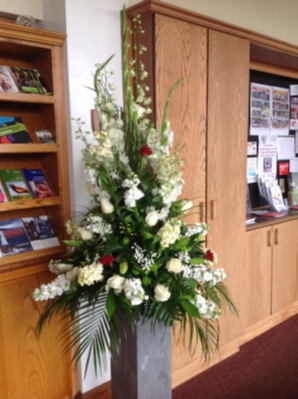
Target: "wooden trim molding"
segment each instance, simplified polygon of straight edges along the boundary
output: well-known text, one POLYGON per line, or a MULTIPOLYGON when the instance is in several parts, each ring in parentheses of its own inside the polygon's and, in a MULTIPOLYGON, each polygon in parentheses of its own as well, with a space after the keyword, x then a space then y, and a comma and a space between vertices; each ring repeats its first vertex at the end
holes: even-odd
POLYGON ((62 47, 65 41, 66 35, 62 33, 45 30, 37 28, 33 28, 26 26, 19 25, 2 19, 0 21, 0 37, 6 38, 13 39, 25 40, 31 42, 38 43, 38 45, 44 44, 57 46, 62 47))
POLYGON ((111 397, 111 382, 109 381, 85 393, 78 392, 75 396, 74 399, 110 399, 111 397))
POLYGON ((230 24, 208 17, 202 15, 179 7, 164 3, 159 0, 146 0, 127 8, 127 14, 130 18, 137 13, 141 14, 152 13, 156 13, 199 25, 211 29, 226 33, 246 39, 253 43, 291 54, 296 55, 298 54, 298 46, 273 38, 269 36, 230 24))

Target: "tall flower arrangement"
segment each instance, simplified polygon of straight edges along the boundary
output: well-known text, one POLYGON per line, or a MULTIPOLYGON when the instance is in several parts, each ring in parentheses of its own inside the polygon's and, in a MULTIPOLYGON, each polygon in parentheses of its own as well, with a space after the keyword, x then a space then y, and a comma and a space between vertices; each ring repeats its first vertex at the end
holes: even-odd
POLYGON ((236 312, 223 281, 226 277, 224 270, 217 267, 217 258, 214 252, 204 246, 208 227, 204 222, 188 226, 182 219, 192 207, 191 201, 180 198, 184 183, 181 170, 182 163, 178 151, 173 148, 173 135, 167 117, 170 97, 178 82, 170 90, 161 127, 156 129, 150 118, 150 99, 146 95, 148 89, 144 83, 147 73, 139 57, 145 49, 140 45, 133 46, 133 59, 128 61, 130 34, 142 33, 140 18, 136 15, 132 32, 126 25, 126 14, 124 9, 122 20, 123 54, 124 108, 116 106, 115 88, 110 81, 111 73, 107 69, 110 58, 103 64, 99 64, 94 75, 95 104, 101 128, 93 134, 84 131, 82 123, 78 120, 77 138, 84 143, 83 156, 87 179, 86 187, 92 199, 92 206, 80 224, 68 221, 66 227, 71 239, 65 242, 69 250, 62 259, 50 261, 49 268, 57 276, 51 283, 38 288, 32 293, 35 301, 48 300, 38 325, 39 331, 54 314, 60 313, 69 317, 64 331, 65 337, 71 336, 68 348, 76 347, 74 357, 78 360, 84 351, 88 350, 88 362, 93 355, 96 368, 105 366, 111 344, 120 345, 119 330, 119 315, 125 315, 132 323, 146 320, 172 327, 176 336, 185 338, 186 328, 189 327, 188 345, 191 352, 195 351, 199 343, 205 358, 218 344, 219 333, 218 320, 225 302, 236 312))

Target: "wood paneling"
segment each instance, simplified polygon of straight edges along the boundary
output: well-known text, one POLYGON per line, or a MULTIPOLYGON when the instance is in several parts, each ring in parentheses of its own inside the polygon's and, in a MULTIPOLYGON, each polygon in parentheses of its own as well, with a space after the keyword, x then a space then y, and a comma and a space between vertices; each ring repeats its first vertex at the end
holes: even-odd
POLYGON ((272 314, 276 313, 297 301, 298 273, 298 220, 282 224, 280 224, 273 227, 273 259, 272 282, 272 314))
MULTIPOLYGON (((185 184, 182 196, 193 199, 195 205, 205 201, 206 175, 206 109, 207 43, 207 32, 204 28, 163 16, 155 15, 155 91, 156 117, 157 125, 161 124, 165 104, 169 90, 181 77, 183 80, 174 92, 171 100, 168 117, 171 128, 174 133, 174 141, 181 149, 180 153, 184 164, 183 169, 185 184)), ((198 215, 194 215, 192 221, 198 221, 198 215)))
POLYGON ((240 314, 239 318, 228 312, 220 318, 221 332, 221 345, 234 340, 242 334, 244 326, 242 318, 242 311, 245 255, 245 207, 246 179, 246 148, 248 120, 247 114, 248 106, 249 71, 249 41, 234 36, 214 31, 209 31, 208 54, 208 115, 207 146, 207 206, 208 222, 210 229, 208 236, 208 245, 216 251, 219 259, 219 266, 224 268, 227 274, 227 286, 240 314))
POLYGON ((269 227, 246 232, 246 251, 245 274, 244 296, 246 299, 243 310, 243 315, 245 322, 245 327, 247 327, 263 320, 270 316, 271 310, 271 284, 272 262, 272 230, 270 226, 269 227))
POLYGON ((34 332, 36 324, 44 303, 37 303, 32 300, 31 295, 32 291, 42 283, 48 282, 52 277, 46 273, 35 275, 18 280, 11 281, 0 285, 0 362, 1 377, 0 382, 0 390, 2 398, 27 399, 37 398, 42 399, 61 399, 68 396, 71 392, 72 380, 72 370, 70 366, 70 355, 62 357, 62 349, 58 341, 58 335, 61 324, 53 319, 51 325, 45 328, 40 338, 36 339, 34 332))

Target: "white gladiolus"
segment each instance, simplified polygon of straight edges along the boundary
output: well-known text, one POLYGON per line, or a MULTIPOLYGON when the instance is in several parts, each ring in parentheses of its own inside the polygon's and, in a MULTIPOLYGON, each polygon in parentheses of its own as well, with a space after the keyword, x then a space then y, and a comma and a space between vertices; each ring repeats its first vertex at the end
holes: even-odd
POLYGON ((63 274, 58 276, 55 280, 48 284, 46 285, 44 284, 43 283, 39 289, 35 289, 33 293, 32 294, 33 298, 37 301, 53 299, 57 296, 61 296, 63 293, 68 291, 70 287, 70 280, 63 274))
POLYGON ((154 289, 154 294, 155 292, 154 299, 158 302, 164 302, 168 300, 170 298, 171 294, 166 286, 159 284, 157 284, 154 289))
POLYGON ((114 205, 106 198, 102 198, 100 202, 101 206, 101 209, 104 214, 109 214, 114 212, 114 205))
POLYGON ((148 213, 145 219, 146 223, 149 227, 152 227, 156 225, 159 219, 159 213, 156 211, 152 211, 148 213))
POLYGON ((185 213, 190 209, 194 206, 193 205, 192 201, 188 200, 184 200, 182 205, 181 210, 185 213))

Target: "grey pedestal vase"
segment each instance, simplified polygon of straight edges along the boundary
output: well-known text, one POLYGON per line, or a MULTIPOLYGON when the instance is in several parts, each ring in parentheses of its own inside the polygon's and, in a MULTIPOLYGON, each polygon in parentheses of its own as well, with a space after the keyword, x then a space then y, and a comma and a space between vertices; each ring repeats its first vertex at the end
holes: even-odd
POLYGON ((144 323, 136 323, 134 330, 128 324, 126 327, 127 338, 123 337, 119 354, 115 349, 112 354, 111 369, 112 385, 112 399, 171 399, 172 395, 171 390, 172 376, 171 353, 171 329, 157 324, 152 331, 150 320, 144 323))

